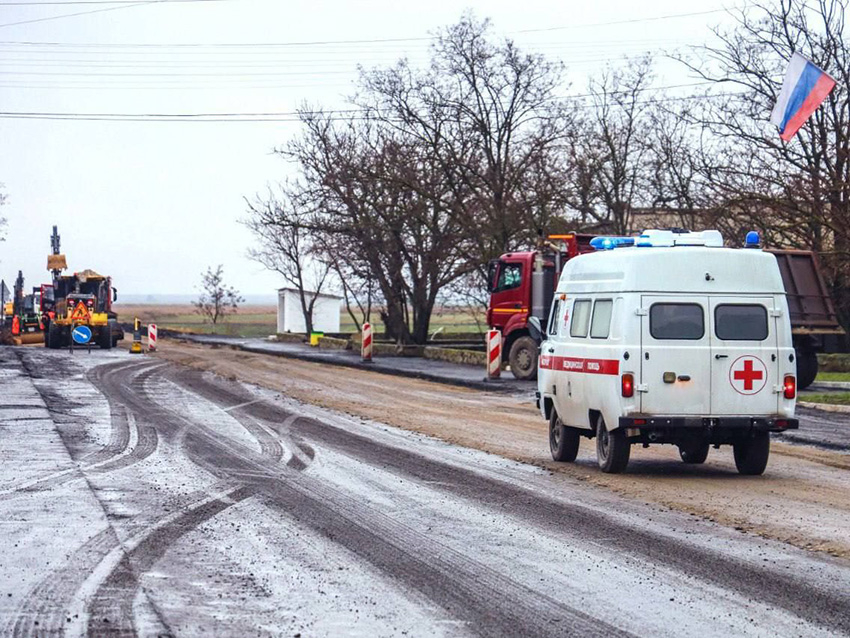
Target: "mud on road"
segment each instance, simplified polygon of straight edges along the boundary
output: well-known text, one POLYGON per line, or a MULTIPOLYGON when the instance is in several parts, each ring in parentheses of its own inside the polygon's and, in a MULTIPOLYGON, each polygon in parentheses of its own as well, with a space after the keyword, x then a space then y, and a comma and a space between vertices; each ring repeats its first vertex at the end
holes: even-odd
MULTIPOLYGON (((453 443, 542 467, 641 501, 682 511, 738 529, 850 559, 850 454, 784 443, 781 436, 774 438, 770 463, 764 477, 742 477, 736 471, 730 447, 710 451, 708 462, 699 466, 681 464, 675 446, 634 448, 627 475, 604 475, 596 469, 594 442, 583 440, 577 464, 559 464, 550 461, 546 426, 530 399, 354 370, 246 353, 226 348, 215 349, 171 341, 160 356, 182 364, 255 383, 303 401, 435 437, 453 443)), ((812 416, 804 413, 802 427, 804 432, 812 416)))
MULTIPOLYGON (((163 356, 135 358, 120 352, 76 356, 39 349, 0 350, 0 377, 5 391, 0 406, 0 527, 15 546, 0 558, 0 634, 5 635, 455 635, 604 636, 633 635, 850 635, 849 562, 709 522, 695 494, 700 489, 737 504, 736 516, 758 520, 769 536, 782 537, 761 503, 776 488, 784 493, 786 518, 795 515, 786 499, 804 500, 789 485, 806 480, 810 507, 822 509, 837 527, 847 500, 818 493, 841 485, 840 455, 811 459, 781 454, 773 459, 769 476, 743 480, 720 452, 697 472, 652 449, 636 455, 635 473, 610 484, 593 470, 587 450, 579 465, 552 473, 545 459, 545 431, 529 406, 508 397, 257 355, 169 343, 163 356)), ((817 546, 842 554, 848 539, 825 524, 817 546)))

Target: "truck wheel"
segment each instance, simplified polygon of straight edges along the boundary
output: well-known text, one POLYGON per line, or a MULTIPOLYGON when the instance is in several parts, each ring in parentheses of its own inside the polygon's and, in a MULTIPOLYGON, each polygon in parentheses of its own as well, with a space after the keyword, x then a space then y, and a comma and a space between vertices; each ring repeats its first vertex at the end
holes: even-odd
POLYGON ((760 475, 765 471, 769 456, 770 446, 770 437, 768 432, 757 432, 750 438, 745 439, 738 442, 733 445, 735 464, 740 474, 747 475, 760 475))
POLYGON ((49 323, 48 332, 46 337, 46 341, 51 349, 58 349, 62 347, 62 339, 61 328, 53 323, 49 323))
POLYGON ((817 375, 819 365, 816 352, 809 350, 799 350, 796 352, 797 374, 797 386, 798 390, 805 389, 813 383, 817 375))
POLYGON ((112 333, 111 326, 107 325, 103 329, 100 335, 99 341, 99 345, 101 349, 108 350, 112 348, 112 333))
POLYGON ((512 344, 509 355, 509 362, 512 373, 517 379, 524 380, 531 380, 537 378, 537 369, 539 346, 530 336, 521 336, 512 344))
POLYGON ((580 443, 580 435, 578 429, 566 426, 563 423, 554 408, 550 417, 549 428, 549 439, 550 449, 553 460, 560 462, 572 462, 576 459, 580 443))
POLYGON ((680 445, 679 448, 680 456, 683 462, 690 464, 700 464, 706 461, 709 451, 710 446, 708 442, 691 442, 691 443, 680 445))
POLYGON ((598 465, 604 473, 620 473, 624 471, 629 461, 630 453, 630 444, 622 428, 609 432, 606 427, 603 417, 600 414, 597 420, 596 444, 598 465))

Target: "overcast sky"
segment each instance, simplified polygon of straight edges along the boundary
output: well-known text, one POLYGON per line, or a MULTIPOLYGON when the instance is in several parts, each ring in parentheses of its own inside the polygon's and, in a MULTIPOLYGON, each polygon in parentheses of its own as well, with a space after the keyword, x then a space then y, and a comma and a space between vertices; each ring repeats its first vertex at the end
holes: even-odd
MULTIPOLYGON (((342 106, 357 74, 357 65, 381 66, 407 55, 413 61, 426 61, 429 33, 458 20, 465 8, 492 19, 496 33, 512 37, 524 47, 565 61, 572 86, 564 85, 564 94, 583 92, 588 77, 625 56, 650 51, 658 55, 711 39, 710 26, 730 21, 720 0, 600 0, 593 2, 527 0, 459 2, 340 1, 288 2, 284 0, 180 0, 167 2, 0 0, 0 109, 1 113, 101 114, 288 113, 305 102, 336 108, 342 106)), ((245 257, 252 238, 238 222, 245 210, 244 199, 281 180, 292 169, 271 152, 299 130, 296 122, 156 122, 23 119, 0 115, 0 177, 9 201, 0 211, 9 220, 6 243, 0 244, 0 275, 10 283, 21 268, 30 287, 49 280, 45 267, 52 224, 58 225, 71 270, 90 268, 112 276, 121 293, 193 293, 206 265, 224 264, 226 279, 246 294, 267 294, 283 282, 245 257)), ((662 59, 657 68, 659 87, 693 81, 676 64, 662 59)))

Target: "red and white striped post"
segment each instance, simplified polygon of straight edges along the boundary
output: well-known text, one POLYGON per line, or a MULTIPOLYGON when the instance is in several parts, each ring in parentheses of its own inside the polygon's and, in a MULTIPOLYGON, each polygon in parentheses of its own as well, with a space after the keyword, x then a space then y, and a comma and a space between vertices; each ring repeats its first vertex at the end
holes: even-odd
POLYGON ((487 379, 496 379, 500 378, 502 358, 502 338, 501 331, 493 329, 488 331, 487 336, 487 352, 488 356, 487 375, 487 379))
POLYGON ((149 324, 148 329, 148 351, 152 352, 156 351, 157 345, 157 328, 156 324, 149 324))
POLYGON ((362 362, 372 362, 372 328, 369 322, 363 324, 362 329, 361 352, 361 358, 362 362))

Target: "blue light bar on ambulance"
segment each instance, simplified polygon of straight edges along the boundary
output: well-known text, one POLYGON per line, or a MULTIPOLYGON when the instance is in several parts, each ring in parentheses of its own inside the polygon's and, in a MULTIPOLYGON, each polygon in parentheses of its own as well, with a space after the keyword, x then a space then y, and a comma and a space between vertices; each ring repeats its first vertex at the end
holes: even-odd
POLYGON ((661 230, 651 229, 643 232, 637 239, 635 246, 640 247, 658 247, 691 246, 723 247, 723 238, 718 230, 707 230, 699 232, 676 232, 669 230, 661 230))
POLYGON ((597 250, 608 250, 620 247, 633 246, 635 243, 635 237, 595 237, 590 242, 590 246, 597 250))

